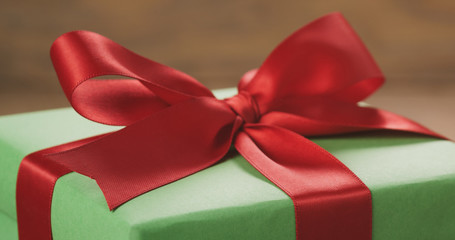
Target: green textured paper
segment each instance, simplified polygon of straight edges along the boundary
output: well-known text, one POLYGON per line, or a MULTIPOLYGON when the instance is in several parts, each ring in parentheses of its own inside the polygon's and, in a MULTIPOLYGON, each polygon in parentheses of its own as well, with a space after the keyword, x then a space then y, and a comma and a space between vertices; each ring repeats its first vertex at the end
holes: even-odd
MULTIPOLYGON (((237 239, 295 239, 295 234, 293 205, 288 196, 262 176, 241 157, 237 156, 183 179, 135 198, 113 212, 109 211, 102 194, 94 181, 76 173, 66 175, 57 181, 52 208, 52 220, 54 239, 237 239)), ((373 240, 409 239, 455 239, 455 146, 452 142, 415 135, 389 132, 385 133, 374 132, 326 138, 317 138, 313 140, 336 156, 360 177, 371 190, 373 198, 373 240)), ((15 183, 19 163, 26 154, 47 147, 113 130, 118 128, 94 123, 82 118, 70 109, 53 110, 0 117, 0 239, 17 239, 15 204, 15 183)), ((232 94, 231 90, 217 94, 232 94)))

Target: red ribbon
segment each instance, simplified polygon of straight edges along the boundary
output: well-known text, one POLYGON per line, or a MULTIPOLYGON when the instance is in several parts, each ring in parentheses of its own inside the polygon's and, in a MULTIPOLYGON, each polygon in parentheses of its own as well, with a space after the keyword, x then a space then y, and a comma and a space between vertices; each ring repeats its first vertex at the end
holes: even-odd
POLYGON ((20 167, 17 185, 17 209, 20 239, 52 239, 50 211, 54 184, 59 177, 73 171, 95 179, 102 191, 111 210, 139 195, 197 172, 214 164, 226 154, 232 143, 241 155, 259 171, 291 197, 295 207, 296 239, 371 239, 371 226, 372 216, 370 191, 358 177, 332 155, 303 136, 316 136, 379 129, 388 129, 414 132, 444 138, 412 121, 392 113, 369 107, 360 107, 357 103, 373 93, 384 81, 382 74, 363 44, 340 14, 334 13, 321 18, 300 29, 280 44, 259 68, 244 75, 238 87, 239 94, 229 99, 217 100, 208 89, 188 75, 140 56, 95 33, 83 31, 70 32, 58 38, 52 46, 51 56, 62 87, 75 110, 88 119, 106 124, 127 126, 119 131, 66 144, 40 151, 25 157, 20 167), (95 77, 118 74, 131 79, 100 80, 95 77))

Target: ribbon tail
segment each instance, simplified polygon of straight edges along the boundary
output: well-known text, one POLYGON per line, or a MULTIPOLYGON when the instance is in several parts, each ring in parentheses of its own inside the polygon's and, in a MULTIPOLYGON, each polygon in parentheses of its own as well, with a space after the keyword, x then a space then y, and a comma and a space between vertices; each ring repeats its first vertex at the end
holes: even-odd
POLYGON ((438 138, 443 139, 449 140, 448 138, 427 128, 424 126, 412 120, 394 113, 385 110, 379 109, 372 109, 376 112, 375 116, 378 120, 382 122, 382 124, 375 125, 369 126, 367 125, 368 128, 374 130, 394 130, 414 133, 421 134, 438 138))
POLYGON ((410 132, 431 136, 438 138, 447 139, 447 138, 425 127, 410 119, 388 111, 371 107, 362 107, 355 103, 345 102, 332 99, 316 99, 295 98, 284 100, 285 104, 279 110, 267 113, 261 117, 260 123, 268 125, 278 126, 292 131, 305 136, 316 136, 355 132, 371 130, 392 130, 410 132))
POLYGON ((95 179, 103 193, 111 210, 139 195, 151 190, 182 178, 201 170, 215 163, 223 157, 229 149, 234 134, 241 124, 241 119, 233 113, 227 105, 220 101, 212 98, 201 98, 191 100, 172 106, 141 121, 105 136, 100 136, 55 147, 31 154, 24 159, 20 167, 17 186, 17 203, 19 232, 21 240, 38 239, 52 239, 50 211, 54 186, 58 178, 70 172, 74 171, 95 179))
POLYGON ((137 196, 197 172, 214 164, 228 152, 234 133, 238 127, 237 117, 225 103, 212 98, 196 98, 169 107, 143 120, 124 128, 90 144, 74 150, 54 154, 49 157, 76 172, 96 180, 107 201, 108 207, 112 210, 131 199, 137 196))
POLYGON ((51 213, 52 195, 56 181, 62 176, 73 172, 58 162, 46 157, 50 154, 76 148, 89 143, 103 136, 99 135, 94 137, 84 139, 35 152, 25 157, 21 163, 18 174, 16 194, 17 216, 19 239, 24 240, 47 240, 52 239, 51 220, 51 213))
POLYGON ((332 155, 311 141, 297 134, 282 128, 261 124, 247 124, 242 131, 238 133, 234 143, 239 153, 259 171, 291 197, 295 207, 296 239, 340 239, 344 240, 361 239, 371 239, 372 233, 372 216, 371 193, 361 180, 344 165, 332 155))

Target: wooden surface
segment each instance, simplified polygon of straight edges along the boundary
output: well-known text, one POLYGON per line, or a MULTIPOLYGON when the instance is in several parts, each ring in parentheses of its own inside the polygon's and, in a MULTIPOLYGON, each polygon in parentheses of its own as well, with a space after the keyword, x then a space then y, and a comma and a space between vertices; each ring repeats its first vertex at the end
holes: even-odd
POLYGON ((17 1, 3 0, 0 5, 0 115, 21 112, 68 106, 53 71, 48 52, 52 41, 64 32, 80 29, 96 31, 147 57, 183 71, 195 77, 210 88, 234 87, 240 76, 246 71, 259 65, 273 48, 285 37, 304 24, 320 16, 333 11, 341 11, 363 39, 387 77, 388 81, 384 87, 368 100, 370 104, 405 115, 455 139, 455 0, 362 1, 358 0, 336 1, 278 1, 242 0, 224 1, 194 0, 190 1, 158 0, 124 1, 120 4, 105 0, 97 1, 86 0, 74 1, 17 1))

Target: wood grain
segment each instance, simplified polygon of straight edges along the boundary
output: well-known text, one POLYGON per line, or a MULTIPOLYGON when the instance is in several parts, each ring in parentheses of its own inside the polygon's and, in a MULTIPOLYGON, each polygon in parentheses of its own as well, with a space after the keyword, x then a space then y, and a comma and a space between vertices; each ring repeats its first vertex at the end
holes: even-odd
POLYGON ((388 78, 388 84, 368 101, 373 104, 408 116, 455 139, 455 37, 455 1, 449 0, 362 1, 358 0, 336 1, 269 1, 249 0, 215 1, 203 0, 181 1, 174 0, 136 1, 124 1, 117 4, 107 0, 93 1, 88 0, 72 1, 12 1, 8 0, 0 2, 0 114, 6 114, 68 106, 58 84, 49 59, 49 48, 54 39, 64 32, 79 29, 96 31, 145 56, 188 73, 210 88, 233 87, 244 72, 261 64, 265 57, 282 39, 301 26, 317 17, 333 11, 341 11, 363 39, 388 78))

